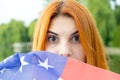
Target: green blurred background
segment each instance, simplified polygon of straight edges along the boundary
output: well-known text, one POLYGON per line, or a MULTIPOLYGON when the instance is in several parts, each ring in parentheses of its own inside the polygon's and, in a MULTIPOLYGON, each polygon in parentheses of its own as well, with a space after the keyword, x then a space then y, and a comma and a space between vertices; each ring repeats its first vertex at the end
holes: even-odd
MULTIPOLYGON (((106 55, 108 56, 108 64, 110 68, 111 71, 118 73, 120 73, 120 35, 120 4, 119 6, 116 2, 116 0, 77 0, 84 5, 89 9, 93 16, 96 22, 98 29, 106 47, 106 51, 107 51, 106 55), (110 3, 112 2, 114 6, 113 7, 110 3)), ((31 45, 33 34, 34 29, 37 19, 34 19, 27 27, 24 23, 24 21, 20 21, 15 19, 11 19, 11 21, 7 23, 4 23, 0 24, 0 61, 1 61, 7 57, 15 53, 16 52, 27 52, 31 50, 31 45)), ((48 3, 52 1, 50 0, 42 0, 45 1, 48 3)), ((44 5, 45 6, 48 4, 44 5)))

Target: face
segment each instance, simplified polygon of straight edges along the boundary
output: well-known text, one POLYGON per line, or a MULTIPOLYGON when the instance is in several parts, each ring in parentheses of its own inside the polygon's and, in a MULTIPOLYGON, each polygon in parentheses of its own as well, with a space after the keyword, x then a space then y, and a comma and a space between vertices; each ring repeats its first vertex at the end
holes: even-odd
POLYGON ((46 39, 46 51, 48 51, 64 56, 69 57, 85 62, 85 57, 83 49, 81 44, 79 34, 78 36, 78 31, 77 29, 74 21, 73 18, 65 16, 58 16, 54 18, 53 18, 49 27, 49 28, 46 39))

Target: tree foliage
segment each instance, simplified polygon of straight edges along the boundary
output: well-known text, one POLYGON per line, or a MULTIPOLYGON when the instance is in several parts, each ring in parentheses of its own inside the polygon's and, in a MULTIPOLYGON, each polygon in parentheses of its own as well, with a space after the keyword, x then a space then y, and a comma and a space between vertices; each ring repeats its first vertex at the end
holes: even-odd
POLYGON ((35 19, 33 22, 32 21, 28 27, 28 34, 31 40, 33 37, 33 35, 36 23, 37 20, 35 19))
POLYGON ((29 41, 28 32, 27 27, 25 27, 24 23, 21 21, 17 21, 13 19, 14 20, 12 20, 7 24, 1 24, 0 27, 1 28, 0 31, 0 56, 2 56, 4 58, 14 53, 13 50, 13 43, 20 42, 25 42, 29 41))
POLYGON ((116 7, 114 11, 115 16, 117 24, 118 25, 120 25, 120 5, 116 5, 116 7))
POLYGON ((120 41, 119 43, 120 39, 120 36, 119 38, 120 32, 120 6, 116 6, 115 10, 114 11, 116 19, 117 25, 113 30, 111 33, 111 39, 112 39, 110 43, 111 43, 110 46, 113 47, 119 47, 120 49, 120 41))
POLYGON ((112 36, 111 34, 112 39, 111 44, 112 47, 119 47, 120 49, 120 36, 119 38, 120 32, 120 26, 116 27, 112 32, 112 36))

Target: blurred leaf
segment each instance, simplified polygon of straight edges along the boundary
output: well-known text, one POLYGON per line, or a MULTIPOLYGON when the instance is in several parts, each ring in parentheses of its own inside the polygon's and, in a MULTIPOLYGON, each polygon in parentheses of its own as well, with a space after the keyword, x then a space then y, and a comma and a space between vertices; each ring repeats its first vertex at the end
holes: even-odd
POLYGON ((36 18, 33 22, 32 21, 28 27, 28 34, 30 38, 31 39, 32 39, 35 27, 37 21, 36 18))

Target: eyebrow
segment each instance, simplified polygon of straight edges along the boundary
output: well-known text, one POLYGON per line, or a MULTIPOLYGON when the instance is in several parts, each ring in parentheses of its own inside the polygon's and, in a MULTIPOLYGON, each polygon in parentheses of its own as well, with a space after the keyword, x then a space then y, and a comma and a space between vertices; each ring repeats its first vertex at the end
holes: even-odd
MULTIPOLYGON (((59 34, 56 33, 51 31, 48 31, 48 33, 51 33, 58 36, 59 34)), ((78 33, 78 31, 75 31, 75 32, 70 35, 74 35, 78 33)))
POLYGON ((58 36, 58 34, 54 32, 50 31, 47 32, 50 33, 51 33, 58 36))
POLYGON ((78 31, 75 31, 75 32, 70 35, 74 35, 78 33, 78 31))

